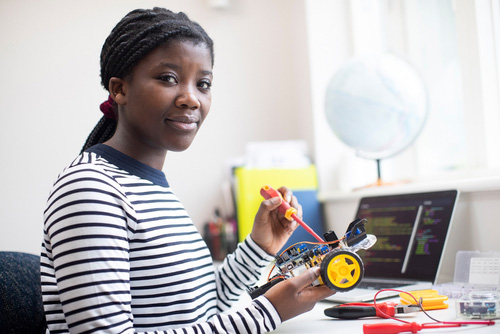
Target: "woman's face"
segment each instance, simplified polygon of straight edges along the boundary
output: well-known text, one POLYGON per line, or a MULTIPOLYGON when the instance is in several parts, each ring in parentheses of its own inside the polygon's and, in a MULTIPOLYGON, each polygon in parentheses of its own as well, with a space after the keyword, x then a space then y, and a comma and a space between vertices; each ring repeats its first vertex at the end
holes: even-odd
POLYGON ((144 154, 157 151, 183 151, 189 147, 209 111, 211 103, 212 61, 209 49, 203 44, 196 45, 189 41, 180 42, 175 41, 154 50, 141 60, 133 69, 130 75, 123 79, 123 100, 119 106, 119 113, 117 133, 118 138, 113 138, 121 141, 134 152, 140 151, 144 154))

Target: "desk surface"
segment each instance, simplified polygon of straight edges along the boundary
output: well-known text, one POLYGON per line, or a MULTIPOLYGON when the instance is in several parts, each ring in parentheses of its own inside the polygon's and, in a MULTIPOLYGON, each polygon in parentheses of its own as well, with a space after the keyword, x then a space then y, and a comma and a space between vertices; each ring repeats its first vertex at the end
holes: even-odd
MULTIPOLYGON (((391 323, 400 323, 394 320, 375 318, 367 318, 359 320, 343 320, 331 318, 324 315, 324 309, 336 305, 328 302, 319 302, 312 311, 298 316, 283 323, 272 333, 295 333, 306 334, 310 333, 319 334, 328 333, 359 334, 363 334, 363 324, 384 322, 391 323)), ((453 333, 496 334, 500 333, 500 320, 496 319, 496 324, 492 326, 480 325, 474 325, 451 328, 427 329, 418 332, 423 334, 432 333, 440 334, 453 333)), ((445 321, 458 321, 463 320, 456 318, 453 299, 448 301, 449 309, 428 311, 430 315, 438 320, 445 321)), ((416 312, 403 315, 398 315, 398 317, 411 322, 416 322, 420 324, 434 322, 422 312, 416 312)), ((412 332, 403 332, 407 334, 412 332)))

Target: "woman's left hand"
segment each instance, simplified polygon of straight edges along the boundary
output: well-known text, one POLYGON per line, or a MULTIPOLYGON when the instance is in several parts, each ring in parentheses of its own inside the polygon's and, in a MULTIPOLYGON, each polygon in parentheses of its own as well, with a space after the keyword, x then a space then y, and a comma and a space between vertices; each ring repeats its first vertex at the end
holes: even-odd
MULTIPOLYGON (((284 215, 278 212, 278 208, 281 202, 280 198, 275 197, 262 201, 256 215, 251 234, 252 239, 264 250, 269 254, 274 255, 283 247, 295 229, 297 228, 298 224, 295 220, 290 221, 285 218, 284 215)), ((293 194, 291 190, 286 187, 280 187, 278 190, 281 194, 284 200, 297 210, 297 216, 302 220, 302 208, 297 199, 293 194)))

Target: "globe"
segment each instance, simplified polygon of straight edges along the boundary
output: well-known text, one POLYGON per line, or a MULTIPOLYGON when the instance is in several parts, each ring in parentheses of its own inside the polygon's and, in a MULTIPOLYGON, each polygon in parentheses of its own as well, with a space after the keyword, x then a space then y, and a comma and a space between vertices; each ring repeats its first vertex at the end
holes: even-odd
POLYGON ((400 58, 390 54, 383 54, 374 56, 351 59, 341 66, 331 79, 327 87, 325 106, 326 118, 331 129, 342 142, 355 150, 358 156, 369 159, 376 159, 378 166, 380 179, 380 160, 396 155, 412 144, 421 131, 426 121, 428 107, 426 90, 423 81, 415 69, 408 63, 400 58))

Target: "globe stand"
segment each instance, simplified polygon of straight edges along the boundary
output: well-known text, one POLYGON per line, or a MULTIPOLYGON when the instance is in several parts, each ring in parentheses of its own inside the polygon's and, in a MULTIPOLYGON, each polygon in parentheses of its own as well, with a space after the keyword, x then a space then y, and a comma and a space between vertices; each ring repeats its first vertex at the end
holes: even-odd
POLYGON ((383 182, 381 176, 381 167, 380 165, 381 159, 375 159, 377 168, 377 181, 374 183, 364 186, 360 188, 378 187, 379 186, 390 185, 390 183, 383 182))
POLYGON ((377 167, 377 181, 373 183, 354 189, 357 190, 367 188, 383 186, 395 185, 396 184, 407 183, 407 181, 393 182, 388 182, 382 181, 381 174, 381 169, 380 165, 381 159, 375 159, 377 167))
POLYGON ((376 159, 377 171, 377 180, 376 184, 378 185, 382 185, 380 184, 382 183, 381 176, 380 159, 376 159))

